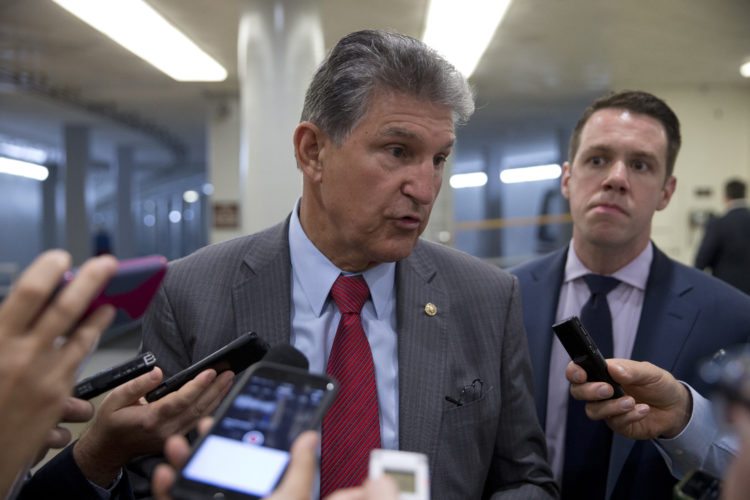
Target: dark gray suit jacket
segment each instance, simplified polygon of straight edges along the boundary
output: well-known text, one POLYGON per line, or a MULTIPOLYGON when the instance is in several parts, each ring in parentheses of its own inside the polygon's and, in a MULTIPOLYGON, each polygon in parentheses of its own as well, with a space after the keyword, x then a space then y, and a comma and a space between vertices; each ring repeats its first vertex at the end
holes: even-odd
POLYGON ((714 276, 741 290, 746 294, 750 294, 750 209, 746 207, 738 207, 730 210, 722 217, 709 221, 706 227, 704 236, 695 259, 695 266, 700 269, 710 268, 714 276))
MULTIPOLYGON (((399 448, 429 455, 433 499, 511 498, 528 499, 553 497, 557 492, 546 459, 546 446, 534 410, 530 387, 531 373, 522 323, 517 282, 510 275, 477 259, 442 246, 420 241, 411 255, 396 265, 399 387, 399 448), (446 395, 458 399, 463 388, 479 377, 484 383, 483 396, 459 407, 445 400, 446 395), (429 301, 437 306, 437 314, 429 317, 423 310, 429 301)), ((244 332, 255 331, 272 345, 289 342, 291 314, 291 273, 287 221, 257 234, 208 247, 171 264, 163 286, 144 321, 143 349, 153 351, 167 376, 216 350, 244 332)))
MULTIPOLYGON (((671 260, 654 246, 654 256, 647 283, 643 307, 631 359, 650 362, 669 371, 678 379, 686 382, 702 394, 707 395, 707 387, 696 372, 699 362, 722 348, 747 341, 750 336, 750 298, 712 277, 671 260)), ((553 334, 551 327, 555 320, 567 253, 565 248, 511 270, 520 279, 524 316, 532 362, 537 412, 541 423, 545 425, 550 358, 553 334)), ((636 441, 615 435, 611 452, 607 488, 607 499, 658 499, 671 498, 673 485, 677 483, 651 441, 636 441)))

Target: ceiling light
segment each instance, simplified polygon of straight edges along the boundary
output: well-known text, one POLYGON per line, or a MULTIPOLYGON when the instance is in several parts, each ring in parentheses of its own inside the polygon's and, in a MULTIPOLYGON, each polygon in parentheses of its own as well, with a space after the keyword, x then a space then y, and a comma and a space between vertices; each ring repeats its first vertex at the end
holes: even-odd
POLYGON ((421 40, 445 57, 467 78, 472 74, 491 40, 510 3, 510 0, 430 0, 425 30, 421 40))
POLYGON ((178 81, 224 81, 228 75, 225 69, 187 37, 142 0, 52 0, 56 3, 171 77, 178 81))
POLYGON ((17 159, 39 164, 44 164, 47 160, 47 153, 43 150, 23 145, 8 143, 0 143, 0 154, 17 159))
POLYGON ((450 186, 455 189, 458 189, 474 187, 480 187, 486 185, 487 181, 487 176, 485 172, 474 172, 468 173, 455 174, 450 177, 449 182, 450 186))
POLYGON ((186 203, 191 204, 189 203, 194 203, 199 200, 199 196, 200 197, 198 192, 194 190, 188 190, 183 193, 183 199, 186 203))
POLYGON ((2 173, 29 178, 34 180, 43 181, 47 179, 49 172, 47 168, 37 164, 19 160, 4 157, 0 157, 0 173, 2 173))
POLYGON ((518 168, 511 168, 500 171, 500 181, 507 184, 514 183, 530 182, 560 178, 561 173, 561 168, 559 164, 550 164, 546 165, 542 165, 518 168))
POLYGON ((749 60, 740 66, 740 73, 743 77, 748 78, 750 78, 750 60, 749 60))

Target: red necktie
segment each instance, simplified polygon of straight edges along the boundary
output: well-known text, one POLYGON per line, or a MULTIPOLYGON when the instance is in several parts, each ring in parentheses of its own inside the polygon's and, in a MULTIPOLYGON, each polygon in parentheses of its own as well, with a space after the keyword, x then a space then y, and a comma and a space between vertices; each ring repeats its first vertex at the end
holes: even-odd
POLYGON ((339 276, 332 287, 331 296, 342 314, 327 365, 327 373, 339 381, 339 393, 334 403, 325 416, 322 428, 321 463, 321 498, 340 488, 360 485, 367 476, 370 450, 381 447, 377 393, 373 360, 370 346, 361 323, 360 312, 369 295, 369 288, 361 276, 339 276))

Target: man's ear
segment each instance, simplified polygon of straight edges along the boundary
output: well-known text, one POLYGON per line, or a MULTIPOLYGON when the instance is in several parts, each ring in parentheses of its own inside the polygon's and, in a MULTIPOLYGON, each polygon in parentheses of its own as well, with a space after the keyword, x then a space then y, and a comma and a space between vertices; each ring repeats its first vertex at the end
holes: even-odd
POLYGON ((675 176, 671 176, 666 179, 665 183, 662 189, 661 196, 657 206, 657 210, 661 210, 665 209, 668 205, 676 189, 677 180, 675 176))
POLYGON ((304 175, 312 180, 318 180, 322 174, 322 153, 325 146, 329 141, 327 135, 318 127, 312 123, 307 121, 303 121, 296 127, 293 138, 295 154, 298 168, 302 171, 304 175))
POLYGON ((571 174, 571 167, 570 163, 566 161, 563 165, 562 173, 561 178, 561 192, 566 199, 569 199, 569 182, 571 174))

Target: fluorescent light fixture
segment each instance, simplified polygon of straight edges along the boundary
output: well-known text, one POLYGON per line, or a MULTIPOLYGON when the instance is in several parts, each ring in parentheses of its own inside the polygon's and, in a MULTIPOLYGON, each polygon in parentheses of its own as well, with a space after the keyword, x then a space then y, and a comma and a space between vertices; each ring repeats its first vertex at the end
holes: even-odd
POLYGON ((487 174, 483 172, 474 172, 468 173, 455 174, 450 177, 449 182, 450 186, 455 189, 458 189, 474 187, 480 187, 486 185, 487 181, 487 174))
POLYGON ((740 73, 743 77, 748 78, 750 78, 750 60, 749 60, 740 66, 740 73))
POLYGON ((224 81, 227 76, 227 70, 202 50, 191 40, 166 20, 143 0, 53 0, 54 2, 168 75, 178 81, 224 81))
POLYGON ((430 0, 425 30, 422 40, 446 58, 467 78, 472 74, 485 51, 510 4, 510 0, 430 0))
POLYGON ((514 183, 519 183, 546 180, 559 178, 562 170, 560 164, 549 164, 518 168, 511 168, 500 171, 500 181, 507 184, 514 183))
POLYGON ((49 172, 47 168, 37 164, 19 160, 4 157, 0 157, 0 173, 2 173, 29 178, 34 180, 43 181, 47 179, 49 172))
POLYGON ((47 153, 43 150, 27 146, 9 143, 0 143, 0 154, 5 156, 38 164, 44 164, 47 160, 47 153))

